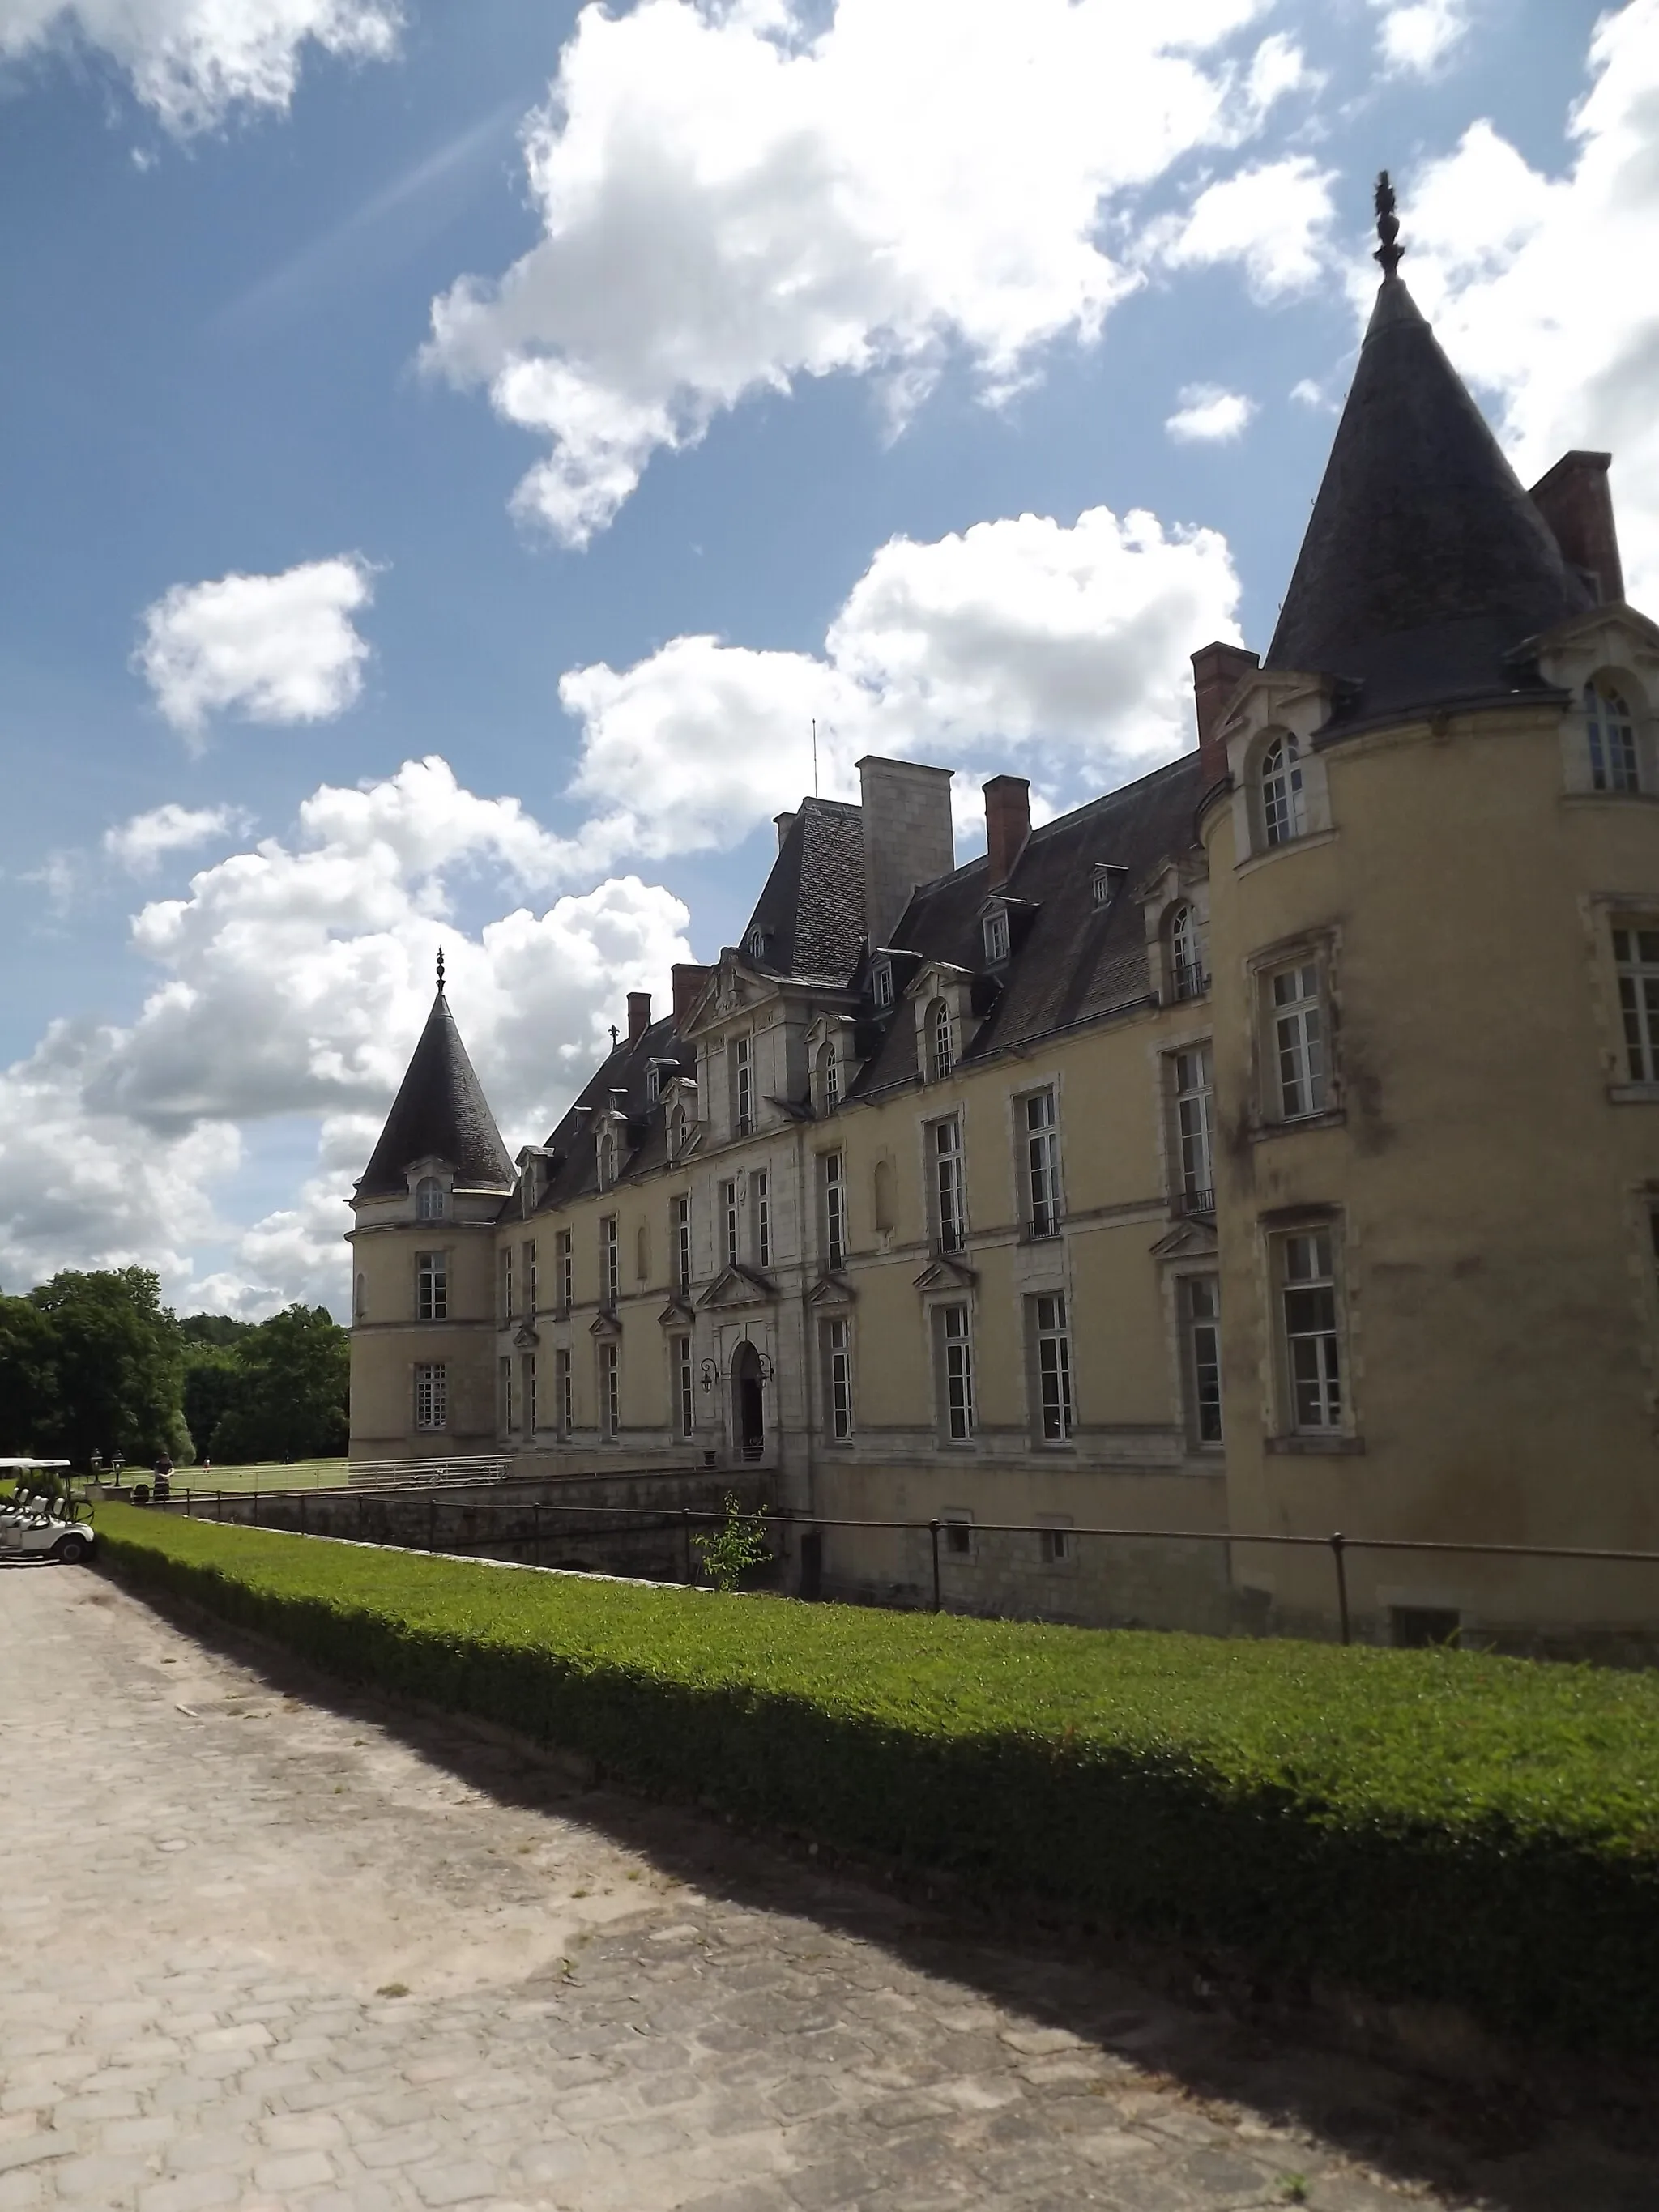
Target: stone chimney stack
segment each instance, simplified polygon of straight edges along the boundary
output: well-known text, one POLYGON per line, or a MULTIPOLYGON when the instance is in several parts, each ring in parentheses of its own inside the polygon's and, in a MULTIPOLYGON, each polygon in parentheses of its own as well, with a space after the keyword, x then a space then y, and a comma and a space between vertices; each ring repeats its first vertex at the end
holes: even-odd
POLYGON ((1573 449, 1563 456, 1531 489, 1528 495, 1547 524, 1568 565, 1587 574, 1601 603, 1622 603, 1625 587, 1608 476, 1611 454, 1573 449))
POLYGON ((781 851, 797 817, 794 811, 782 811, 773 817, 776 832, 778 849, 781 851))
POLYGON ((651 1024, 651 995, 648 992, 629 992, 627 998, 628 1020, 628 1040, 630 1047, 637 1045, 651 1024))
POLYGON ((690 963, 675 963, 672 969, 672 1017, 676 1032, 683 1037, 692 1008, 702 992, 714 971, 709 965, 690 963))
POLYGON ((955 864, 951 802, 951 770, 868 755, 857 763, 860 780, 866 938, 872 949, 888 944, 915 886, 950 872, 955 864))
POLYGON ((1201 763, 1200 787, 1207 792, 1228 774, 1226 751, 1218 732, 1226 711, 1241 681, 1260 667, 1260 656, 1240 647, 1219 641, 1207 645, 1190 656, 1194 672, 1199 752, 1201 763))
POLYGON ((993 890, 1008 882, 1030 832, 1030 780, 1006 774, 988 779, 983 788, 987 823, 989 885, 993 890))

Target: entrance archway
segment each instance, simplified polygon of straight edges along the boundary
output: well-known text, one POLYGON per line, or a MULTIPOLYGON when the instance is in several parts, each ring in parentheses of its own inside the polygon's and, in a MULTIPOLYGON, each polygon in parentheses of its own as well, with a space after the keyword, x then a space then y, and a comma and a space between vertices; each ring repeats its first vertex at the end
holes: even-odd
POLYGON ((746 1462, 759 1461, 764 1449, 764 1416, 761 1358, 753 1345, 746 1340, 738 1346, 732 1364, 732 1435, 738 1457, 746 1462))

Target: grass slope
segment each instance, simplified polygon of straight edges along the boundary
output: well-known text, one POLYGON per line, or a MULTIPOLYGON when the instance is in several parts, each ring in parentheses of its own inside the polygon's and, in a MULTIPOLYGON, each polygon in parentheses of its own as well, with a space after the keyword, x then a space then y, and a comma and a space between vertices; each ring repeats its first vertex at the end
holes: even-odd
POLYGON ((591 1756, 639 1786, 709 1797, 737 1814, 1047 1899, 1112 1927, 1238 1949, 1275 1973, 1346 1980, 1382 1997, 1451 2000, 1509 2033, 1630 2051, 1659 2047, 1659 1680, 1475 1656, 1066 1629, 607 1584, 210 1525, 105 1505, 97 1518, 105 1557, 125 1577, 185 1595, 344 1675, 505 1723, 591 1756))

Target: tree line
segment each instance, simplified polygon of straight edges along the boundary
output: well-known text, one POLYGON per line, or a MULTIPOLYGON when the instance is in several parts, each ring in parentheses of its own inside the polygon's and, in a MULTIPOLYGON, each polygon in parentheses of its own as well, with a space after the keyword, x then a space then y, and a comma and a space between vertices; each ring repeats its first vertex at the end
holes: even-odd
POLYGON ((324 1309, 295 1304, 257 1325, 205 1313, 179 1318, 161 1304, 160 1279, 152 1271, 132 1267, 97 1272, 64 1272, 21 1295, 0 1297, 0 1455, 67 1458, 82 1469, 118 1453, 131 1464, 148 1465, 162 1451, 181 1466, 208 1456, 223 1464, 331 1455, 344 1452, 348 1437, 349 1335, 324 1309))

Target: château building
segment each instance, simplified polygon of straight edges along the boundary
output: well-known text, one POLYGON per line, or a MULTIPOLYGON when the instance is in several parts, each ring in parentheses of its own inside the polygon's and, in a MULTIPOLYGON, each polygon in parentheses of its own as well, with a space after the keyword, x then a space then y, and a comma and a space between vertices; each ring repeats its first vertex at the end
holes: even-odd
MULTIPOLYGON (((1659 628, 1625 604, 1606 454, 1571 452, 1526 491, 1399 277, 1392 214, 1383 214, 1382 282, 1303 547, 1265 658, 1223 643, 1194 653, 1196 749, 1147 776, 1034 829, 1022 778, 988 783, 986 854, 955 866, 946 769, 869 757, 858 806, 808 798, 778 822, 778 854, 740 940, 710 966, 677 968, 667 1012, 632 994, 626 1032, 545 1143, 508 1159, 442 991, 354 1200, 353 1458, 512 1453, 516 1473, 751 1466, 799 1522, 787 1540, 789 1587, 910 1602, 928 1588, 930 1537, 834 1523, 940 1519, 945 1602, 1055 1618, 1207 1626, 1327 1626, 1335 1606, 1329 1548, 1251 1546, 1249 1534, 1659 1549, 1659 628), (1134 1543, 1091 1540, 1098 1528, 1158 1531, 1134 1543)), ((1348 1556, 1349 1596, 1361 1633, 1407 1640, 1459 1625, 1501 1635, 1624 1635, 1659 1613, 1655 1569, 1401 1548, 1348 1556)))

